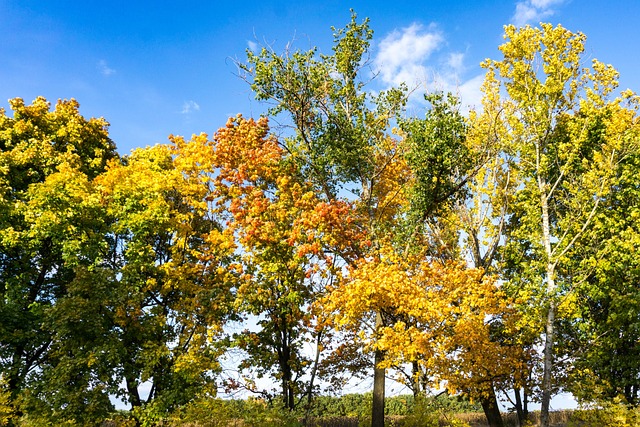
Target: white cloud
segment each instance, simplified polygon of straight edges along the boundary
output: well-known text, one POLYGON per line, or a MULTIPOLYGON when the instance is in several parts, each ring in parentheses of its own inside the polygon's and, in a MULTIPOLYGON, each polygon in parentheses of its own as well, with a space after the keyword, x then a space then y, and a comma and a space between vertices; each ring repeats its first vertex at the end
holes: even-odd
POLYGON ((248 48, 253 52, 257 52, 259 49, 259 44, 253 41, 249 40, 247 42, 248 48))
POLYGON ((193 112, 198 111, 200 110, 200 106, 195 101, 191 100, 189 101, 184 101, 182 109, 181 114, 189 114, 193 112))
POLYGON ((555 12, 554 6, 562 4, 565 0, 525 0, 516 2, 516 10, 512 19, 512 23, 517 26, 523 26, 531 23, 535 24, 547 17, 552 16, 555 12))
POLYGON ((424 80, 430 74, 425 62, 431 54, 442 46, 444 39, 440 32, 433 28, 426 29, 420 24, 415 23, 408 27, 394 31, 383 39, 378 46, 378 53, 374 60, 374 66, 378 70, 383 83, 397 85, 404 82, 411 86, 424 80))
POLYGON ((449 68, 456 73, 463 71, 464 65, 464 53, 455 52, 449 54, 446 63, 449 68))
POLYGON ((470 79, 458 86, 458 95, 460 99, 461 107, 461 111, 467 112, 475 108, 477 111, 481 106, 482 95, 481 87, 484 81, 485 75, 481 74, 470 79))
POLYGON ((100 73, 105 76, 111 76, 111 75, 116 73, 115 69, 110 68, 105 60, 101 60, 97 62, 97 67, 100 73))
POLYGON ((406 83, 410 90, 414 90, 409 100, 410 104, 409 108, 421 111, 425 108, 424 93, 436 91, 451 92, 458 95, 460 99, 461 109, 465 113, 474 108, 480 108, 482 96, 480 88, 484 80, 484 74, 478 75, 469 79, 461 80, 466 68, 465 63, 466 56, 464 52, 446 51, 435 53, 444 47, 447 41, 441 32, 434 26, 425 27, 419 24, 414 24, 403 29, 394 31, 382 39, 378 45, 378 52, 373 61, 374 69, 378 72, 381 83, 385 86, 396 86, 402 83, 406 83))

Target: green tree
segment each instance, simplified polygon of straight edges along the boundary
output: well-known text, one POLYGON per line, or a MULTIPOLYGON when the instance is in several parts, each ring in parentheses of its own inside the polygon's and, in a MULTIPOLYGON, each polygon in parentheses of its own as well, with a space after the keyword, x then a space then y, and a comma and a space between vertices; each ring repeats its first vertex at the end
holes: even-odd
POLYGON ((594 249, 583 257, 581 263, 592 267, 593 272, 577 291, 579 301, 578 324, 569 336, 578 357, 570 379, 570 389, 579 400, 585 402, 610 402, 622 396, 627 404, 638 405, 638 391, 640 384, 638 310, 638 261, 637 257, 640 235, 638 231, 639 205, 637 179, 640 162, 638 148, 637 97, 631 96, 628 103, 612 109, 602 120, 601 131, 607 137, 620 138, 622 142, 621 160, 617 165, 611 185, 612 191, 602 202, 602 209, 593 220, 594 240, 601 243, 591 245, 594 249))
MULTIPOLYGON (((502 89, 505 95, 500 98, 498 119, 503 123, 510 141, 506 151, 516 163, 512 169, 518 186, 514 202, 510 207, 509 242, 505 253, 512 273, 511 282, 520 298, 527 300, 530 326, 544 334, 544 354, 540 387, 542 407, 541 424, 548 427, 549 404, 554 387, 560 385, 553 382, 554 356, 560 348, 556 345, 558 320, 572 315, 575 298, 574 287, 587 277, 588 272, 575 266, 570 259, 581 256, 581 241, 586 241, 602 202, 610 190, 612 172, 619 160, 620 139, 601 133, 602 119, 620 102, 609 98, 616 85, 617 72, 610 66, 594 60, 589 68, 582 64, 585 36, 579 33, 575 34, 561 27, 543 23, 541 28, 526 27, 518 29, 512 26, 505 27, 505 43, 500 48, 504 56, 501 61, 488 60, 482 65, 488 69, 485 83, 502 89)), ((491 92, 500 97, 498 88, 491 92)))

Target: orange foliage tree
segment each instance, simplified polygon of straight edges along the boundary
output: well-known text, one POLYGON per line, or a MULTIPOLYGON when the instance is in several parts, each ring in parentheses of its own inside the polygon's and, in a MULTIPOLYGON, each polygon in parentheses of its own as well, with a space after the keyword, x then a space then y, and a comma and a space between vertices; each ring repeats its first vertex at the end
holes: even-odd
POLYGON ((316 381, 322 349, 327 345, 328 331, 310 306, 326 285, 335 278, 335 257, 325 253, 325 248, 343 246, 345 240, 358 239, 356 228, 350 227, 353 217, 349 203, 335 200, 327 202, 319 199, 313 186, 277 139, 270 134, 266 117, 257 121, 239 116, 229 120, 214 136, 214 166, 216 173, 212 179, 217 212, 226 219, 225 225, 237 240, 242 275, 237 287, 234 308, 239 313, 252 316, 256 324, 233 337, 233 344, 246 352, 239 368, 246 381, 231 381, 228 385, 241 386, 270 397, 268 390, 260 390, 248 373, 253 372, 258 377, 269 376, 280 384, 279 394, 285 407, 293 409, 306 397, 311 397, 316 381), (314 346, 315 355, 310 355, 303 350, 308 345, 314 346))

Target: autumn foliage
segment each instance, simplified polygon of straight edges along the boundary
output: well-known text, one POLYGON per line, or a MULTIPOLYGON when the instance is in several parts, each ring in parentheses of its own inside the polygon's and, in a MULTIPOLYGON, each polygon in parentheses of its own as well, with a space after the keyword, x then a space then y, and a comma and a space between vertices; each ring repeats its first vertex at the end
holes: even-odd
POLYGON ((496 396, 511 397, 520 422, 526 422, 529 400, 542 401, 542 424, 548 423, 549 400, 556 390, 570 390, 582 401, 631 417, 635 409, 617 411, 620 403, 638 406, 638 245, 639 100, 630 90, 616 95, 618 72, 597 60, 584 67, 584 35, 546 24, 539 28, 507 26, 502 60, 487 60, 482 106, 466 115, 453 94, 430 93, 424 118, 405 117, 409 93, 404 85, 373 94, 362 74, 373 33, 354 13, 346 28, 334 30, 334 53, 321 56, 316 49, 280 55, 269 49, 251 53, 238 70, 259 99, 272 102, 268 115, 255 120, 238 114, 212 135, 169 136, 169 142, 118 155, 104 119, 84 119, 75 100, 58 102, 53 109, 45 99, 10 101, 13 117, 0 109, 0 424, 94 425, 114 411, 113 397, 125 402, 135 425, 158 425, 175 417, 228 406, 215 398, 222 392, 253 395, 249 405, 265 418, 294 424, 312 414, 315 395, 338 391, 352 379, 374 375, 372 425, 384 423, 384 373, 392 374, 419 398, 435 390, 479 401, 492 427, 503 426, 496 396), (276 117, 289 131, 277 135, 270 127, 276 117))

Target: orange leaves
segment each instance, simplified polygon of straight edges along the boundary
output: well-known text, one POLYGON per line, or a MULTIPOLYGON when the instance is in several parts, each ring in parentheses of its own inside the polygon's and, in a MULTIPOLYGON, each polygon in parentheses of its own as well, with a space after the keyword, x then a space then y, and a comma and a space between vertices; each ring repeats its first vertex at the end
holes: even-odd
POLYGON ((274 181, 282 158, 282 150, 274 137, 268 136, 268 122, 267 118, 261 118, 257 122, 252 119, 245 119, 240 115, 234 118, 230 118, 224 128, 219 129, 214 138, 215 149, 214 154, 214 166, 219 169, 219 174, 216 178, 217 185, 240 186, 247 184, 251 186, 258 185, 259 181, 274 181))
POLYGON ((359 238, 354 232, 353 205, 344 201, 321 201, 316 195, 312 184, 303 177, 298 166, 289 159, 275 138, 268 135, 268 124, 265 118, 256 121, 238 116, 227 122, 226 126, 217 132, 214 139, 213 155, 217 174, 214 180, 219 208, 231 214, 227 225, 235 232, 246 251, 256 250, 263 251, 268 247, 278 247, 300 261, 308 256, 321 256, 324 247, 345 247, 359 238))

